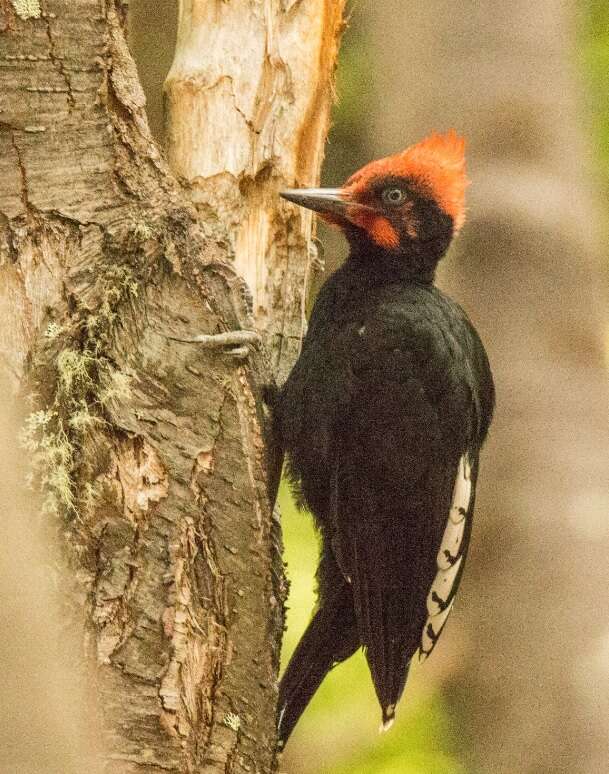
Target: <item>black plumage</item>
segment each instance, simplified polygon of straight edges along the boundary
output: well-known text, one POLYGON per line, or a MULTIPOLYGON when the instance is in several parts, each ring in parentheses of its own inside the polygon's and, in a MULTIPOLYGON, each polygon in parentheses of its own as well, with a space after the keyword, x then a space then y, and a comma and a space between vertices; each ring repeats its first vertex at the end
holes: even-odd
POLYGON ((385 161, 336 192, 286 192, 286 197, 318 210, 343 228, 352 248, 348 261, 323 285, 315 304, 301 353, 286 383, 272 401, 276 447, 287 455, 290 474, 322 533, 322 554, 318 572, 319 606, 281 681, 278 712, 280 742, 284 742, 328 670, 363 646, 382 711, 383 724, 390 723, 403 690, 411 659, 417 651, 426 656, 432 650, 448 615, 463 569, 471 527, 479 452, 490 424, 494 399, 493 382, 483 345, 462 309, 433 285, 434 268, 450 243, 457 217, 429 183, 405 164, 390 166, 385 161))

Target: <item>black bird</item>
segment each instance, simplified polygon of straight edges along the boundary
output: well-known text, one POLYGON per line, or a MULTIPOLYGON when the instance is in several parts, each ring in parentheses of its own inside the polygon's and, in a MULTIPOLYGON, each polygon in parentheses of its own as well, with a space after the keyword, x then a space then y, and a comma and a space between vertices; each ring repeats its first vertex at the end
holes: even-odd
POLYGON ((494 385, 484 347, 463 310, 433 285, 436 266, 463 223, 466 179, 463 140, 453 132, 433 135, 397 155, 370 163, 350 178, 342 188, 283 191, 283 198, 315 211, 342 229, 350 245, 349 260, 325 282, 315 304, 301 354, 282 389, 273 396, 273 444, 280 455, 286 453, 291 477, 321 532, 323 545, 317 574, 319 605, 280 682, 278 710, 279 739, 282 746, 328 671, 363 646, 380 705, 384 730, 391 725, 415 652, 423 659, 431 653, 447 620, 463 570, 471 530, 479 454, 490 424, 494 405, 494 385))

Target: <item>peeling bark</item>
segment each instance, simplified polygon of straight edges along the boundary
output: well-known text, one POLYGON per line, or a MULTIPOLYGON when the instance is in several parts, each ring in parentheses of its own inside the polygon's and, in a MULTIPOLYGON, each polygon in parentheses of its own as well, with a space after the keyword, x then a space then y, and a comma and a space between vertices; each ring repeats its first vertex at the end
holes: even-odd
MULTIPOLYGON (((275 700, 284 593, 279 529, 267 501, 260 386, 274 377, 265 351, 253 348, 243 361, 224 351, 175 340, 242 329, 252 323, 242 280, 227 261, 232 252, 225 241, 238 212, 257 212, 257 193, 241 184, 240 198, 216 198, 197 213, 151 139, 144 111, 144 97, 124 37, 123 4, 101 0, 45 0, 39 16, 3 4, 0 47, 0 362, 16 390, 29 393, 35 403, 24 434, 45 499, 45 511, 66 537, 77 588, 65 593, 87 628, 84 658, 98 701, 105 771, 109 774, 168 772, 275 772, 275 700)), ((273 274, 273 297, 264 302, 268 318, 278 319, 303 298, 308 229, 285 214, 279 215, 257 258, 262 277, 273 274), (281 252, 283 264, 271 265, 271 238, 292 246, 281 252)), ((308 124, 318 127, 306 174, 317 175, 330 98, 312 99, 308 124)), ((294 14, 309 17, 315 1, 268 6, 260 29, 291 24, 294 14)), ((267 144, 259 162, 288 170, 293 184, 295 161, 281 144, 267 144)), ((313 88, 329 96, 335 46, 328 52, 313 88)), ((265 217, 274 218, 271 197, 282 182, 273 171, 273 186, 264 188, 265 217)), ((270 115, 276 110, 272 89, 263 102, 270 115)), ((241 153, 239 136, 226 136, 226 143, 241 153)), ((335 42, 339 23, 333 15, 329 27, 335 42)), ((260 177, 260 165, 249 166, 246 174, 260 177)), ((289 352, 274 361, 288 367, 289 352)), ((225 107, 228 126, 236 109, 225 107)), ((242 257, 235 266, 250 270, 242 257)))
POLYGON ((166 82, 168 152, 172 168, 188 182, 193 200, 209 226, 218 218, 218 233, 229 241, 237 273, 245 279, 253 295, 253 314, 271 349, 273 366, 281 378, 286 374, 298 352, 305 325, 305 289, 316 251, 311 242, 312 213, 277 201, 278 192, 285 187, 317 184, 333 96, 332 79, 343 20, 344 0, 271 0, 222 3, 199 0, 181 1, 175 58, 166 82))

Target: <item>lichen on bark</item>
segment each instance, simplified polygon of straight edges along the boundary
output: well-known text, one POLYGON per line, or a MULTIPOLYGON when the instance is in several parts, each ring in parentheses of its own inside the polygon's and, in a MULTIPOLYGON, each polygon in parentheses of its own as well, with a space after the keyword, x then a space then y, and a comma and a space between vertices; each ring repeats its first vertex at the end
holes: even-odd
MULTIPOLYGON (((87 669, 98 707, 105 772, 272 772, 276 770, 275 701, 285 591, 279 529, 267 498, 260 386, 273 378, 267 352, 254 348, 243 360, 178 339, 242 329, 252 324, 249 295, 230 261, 233 250, 217 227, 218 214, 196 212, 185 190, 171 174, 148 129, 142 91, 124 37, 124 5, 116 0, 45 0, 40 18, 25 19, 11 11, 0 35, 0 91, 4 98, 0 143, 0 360, 15 389, 29 396, 32 406, 22 438, 31 451, 38 483, 46 493, 46 518, 55 518, 74 572, 65 587, 66 601, 84 621, 86 633, 81 669, 87 669)), ((286 265, 272 301, 279 308, 291 302, 303 276, 286 265)), ((296 11, 269 4, 265 25, 296 11)), ((302 239, 290 254, 292 263, 304 266, 308 259, 302 239)), ((316 0, 295 4, 310 9, 316 0)), ((329 83, 332 67, 323 70, 329 83)))

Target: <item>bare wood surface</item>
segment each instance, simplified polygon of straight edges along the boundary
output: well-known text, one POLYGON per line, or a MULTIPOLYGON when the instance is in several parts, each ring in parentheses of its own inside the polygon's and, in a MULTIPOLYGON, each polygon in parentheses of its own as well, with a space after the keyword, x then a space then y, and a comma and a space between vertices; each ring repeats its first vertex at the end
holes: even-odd
POLYGON ((228 241, 237 273, 245 279, 253 295, 254 318, 271 349, 272 365, 281 380, 286 375, 298 351, 305 324, 305 291, 315 249, 311 243, 311 213, 284 203, 277 207, 277 194, 282 188, 317 184, 333 98, 332 81, 343 18, 344 0, 283 0, 212 2, 205 0, 181 0, 175 58, 165 85, 167 109, 167 144, 171 168, 188 183, 194 203, 213 232, 228 241))

